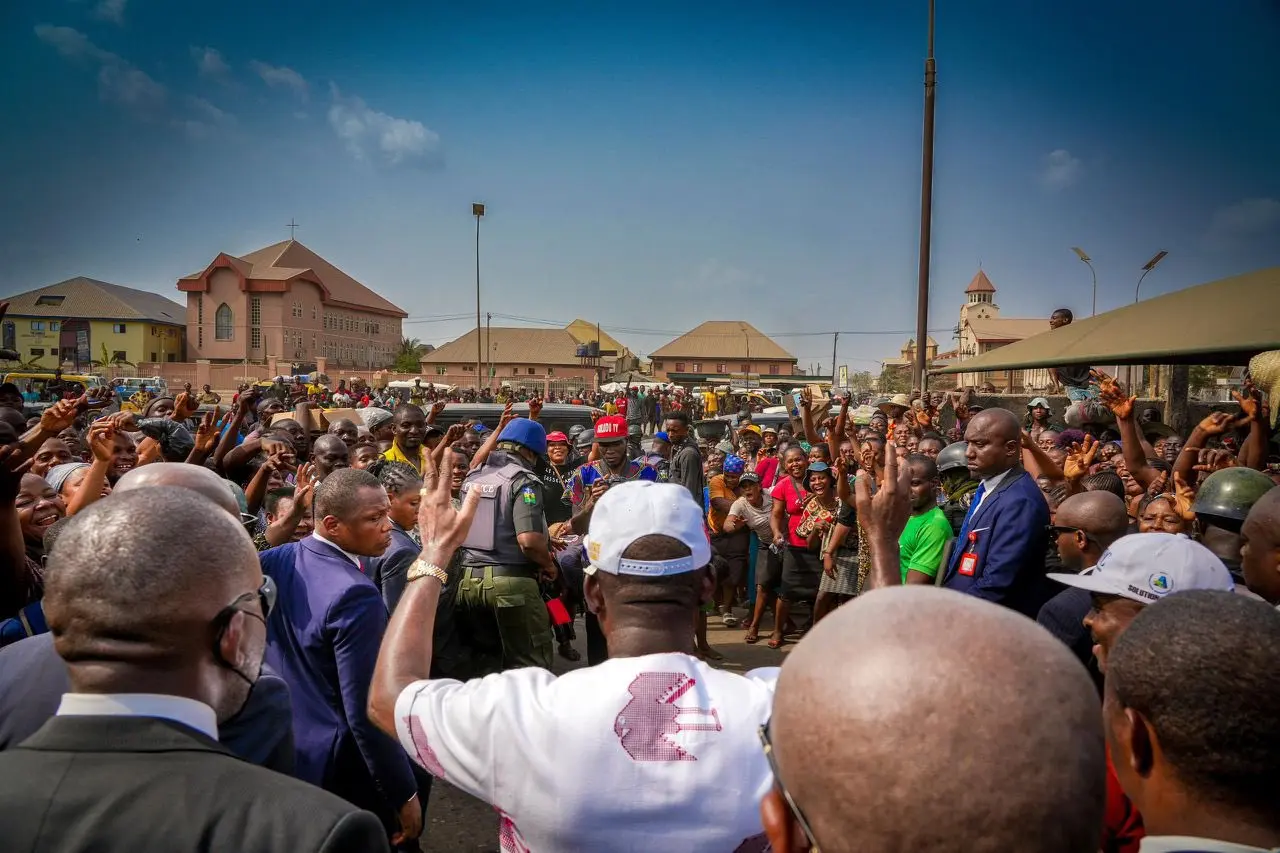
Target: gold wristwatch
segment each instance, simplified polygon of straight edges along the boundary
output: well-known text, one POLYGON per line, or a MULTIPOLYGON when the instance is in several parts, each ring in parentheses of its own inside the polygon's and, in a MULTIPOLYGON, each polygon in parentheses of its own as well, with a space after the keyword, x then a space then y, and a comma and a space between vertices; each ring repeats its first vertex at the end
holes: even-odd
POLYGON ((432 577, 439 581, 442 586, 448 582, 448 573, 446 569, 424 560, 418 559, 413 562, 406 573, 406 582, 410 583, 425 577, 432 577))

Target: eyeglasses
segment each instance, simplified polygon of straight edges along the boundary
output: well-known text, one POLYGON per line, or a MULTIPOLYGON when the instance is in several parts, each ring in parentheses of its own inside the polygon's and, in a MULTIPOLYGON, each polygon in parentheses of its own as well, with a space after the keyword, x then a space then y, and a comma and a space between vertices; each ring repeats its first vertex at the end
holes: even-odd
POLYGON ((277 589, 271 577, 264 574, 262 584, 257 590, 241 594, 220 611, 214 621, 219 621, 224 618, 228 620, 239 609, 238 605, 254 596, 258 598, 262 612, 260 617, 265 621, 274 607, 277 596, 277 589))
POLYGON ((771 720, 760 727, 758 732, 762 747, 776 786, 787 804, 789 809, 803 831, 810 846, 810 853, 819 853, 819 849, 812 829, 808 821, 788 790, 782 782, 773 749, 770 731, 771 720))
POLYGON ((1080 533, 1086 541, 1096 541, 1095 537, 1082 529, 1077 527, 1058 525, 1047 525, 1046 530, 1050 538, 1055 539, 1064 534, 1069 534, 1080 533))

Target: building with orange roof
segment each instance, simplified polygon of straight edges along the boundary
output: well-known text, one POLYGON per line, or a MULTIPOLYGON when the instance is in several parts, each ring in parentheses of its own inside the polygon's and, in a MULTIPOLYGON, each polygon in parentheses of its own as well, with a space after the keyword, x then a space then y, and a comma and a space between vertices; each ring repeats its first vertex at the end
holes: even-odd
POLYGON ((239 257, 222 251, 201 271, 178 279, 177 288, 187 294, 187 346, 191 357, 219 363, 278 360, 287 362, 316 363, 323 358, 328 367, 383 368, 393 363, 399 348, 405 311, 292 238, 239 257))

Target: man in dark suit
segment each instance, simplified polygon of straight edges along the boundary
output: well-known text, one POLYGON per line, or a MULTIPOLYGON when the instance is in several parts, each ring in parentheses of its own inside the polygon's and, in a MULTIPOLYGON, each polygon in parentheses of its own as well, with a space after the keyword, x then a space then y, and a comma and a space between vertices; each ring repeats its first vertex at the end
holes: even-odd
MULTIPOLYGON (((66 666, 56 652, 53 635, 46 632, 0 650, 0 751, 15 746, 37 731, 57 710, 63 694, 72 691, 66 666)), ((295 762, 290 699, 287 684, 264 666, 242 710, 232 718, 219 724, 219 741, 231 752, 247 761, 292 776, 295 762)))
POLYGON ((218 742, 218 724, 240 713, 258 676, 266 642, 265 621, 275 598, 275 587, 261 573, 252 543, 242 527, 207 499, 185 488, 157 487, 102 499, 75 517, 61 537, 48 567, 44 603, 56 650, 66 663, 70 686, 53 717, 23 743, 0 754, 0 833, 6 853, 56 849, 62 853, 133 853, 240 850, 339 853, 385 849, 385 832, 376 817, 310 785, 240 760, 218 742))
MULTIPOLYGON (((1050 532, 1065 571, 1078 573, 1094 567, 1108 547, 1127 533, 1128 517, 1124 502, 1114 494, 1104 491, 1089 491, 1068 497, 1058 508, 1050 532)), ((1093 638, 1082 621, 1092 607, 1091 596, 1087 590, 1067 586, 1051 598, 1042 606, 1036 618, 1037 622, 1066 645, 1087 668, 1100 692, 1103 684, 1103 678, 1092 652, 1093 638)))
POLYGON ((1050 594, 1044 566, 1049 507, 1034 480, 1021 466, 1021 427, 1015 415, 1005 409, 986 409, 972 416, 965 430, 966 457, 971 476, 980 481, 954 547, 942 586, 993 601, 1033 618, 1050 594))
POLYGON ((413 845, 422 828, 422 809, 409 759, 397 742, 376 728, 367 717, 368 690, 388 617, 378 588, 366 573, 370 559, 380 555, 389 547, 391 526, 387 493, 374 476, 363 470, 346 468, 334 471, 316 488, 314 509, 315 529, 311 537, 260 553, 263 572, 276 580, 280 603, 268 622, 267 661, 288 684, 292 698, 297 759, 296 775, 380 816, 394 843, 413 845))

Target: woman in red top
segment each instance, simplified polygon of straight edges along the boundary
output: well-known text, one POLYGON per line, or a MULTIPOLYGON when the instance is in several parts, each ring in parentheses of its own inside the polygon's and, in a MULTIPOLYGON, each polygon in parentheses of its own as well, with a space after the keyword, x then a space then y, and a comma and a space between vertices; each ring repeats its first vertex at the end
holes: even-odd
POLYGON ((780 479, 771 492, 773 503, 771 522, 774 540, 773 547, 782 551, 783 563, 783 575, 775 617, 774 632, 768 644, 770 648, 778 648, 784 643, 784 627, 787 623, 791 604, 795 601, 804 601, 806 594, 805 578, 812 577, 813 594, 807 595, 810 601, 816 593, 817 577, 821 570, 816 554, 809 550, 808 538, 797 532, 804 515, 804 507, 810 496, 806 476, 809 461, 805 452, 798 444, 788 447, 781 463, 780 479))

